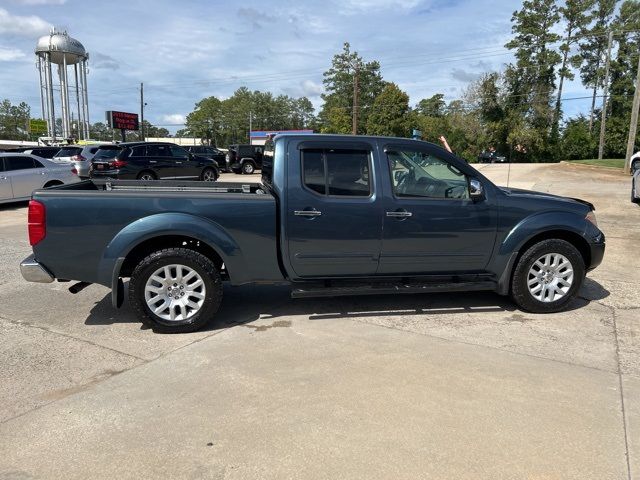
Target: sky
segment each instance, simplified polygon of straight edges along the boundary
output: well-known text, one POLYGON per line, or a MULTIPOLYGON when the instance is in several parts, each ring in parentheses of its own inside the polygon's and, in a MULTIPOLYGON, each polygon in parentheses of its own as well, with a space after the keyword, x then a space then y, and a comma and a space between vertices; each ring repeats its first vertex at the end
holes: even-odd
MULTIPOLYGON (((502 70, 514 57, 503 45, 511 38, 511 15, 522 3, 514 0, 368 0, 278 1, 134 0, 0 0, 0 99, 8 98, 14 103, 24 101, 31 105, 33 118, 40 116, 39 82, 34 49, 38 38, 49 33, 51 27, 64 30, 81 42, 89 53, 89 105, 91 122, 104 121, 106 110, 139 112, 139 86, 144 82, 146 120, 175 132, 200 99, 213 95, 225 99, 241 86, 293 96, 307 96, 317 108, 321 105, 322 73, 330 67, 332 56, 341 51, 345 40, 366 60, 379 60, 384 80, 395 82, 409 94, 412 105, 437 93, 443 93, 448 101, 459 98, 468 84, 484 72, 502 70)), ((566 117, 588 111, 589 100, 562 102, 566 117)), ((566 83, 563 97, 570 98, 590 95, 577 81, 566 83)))

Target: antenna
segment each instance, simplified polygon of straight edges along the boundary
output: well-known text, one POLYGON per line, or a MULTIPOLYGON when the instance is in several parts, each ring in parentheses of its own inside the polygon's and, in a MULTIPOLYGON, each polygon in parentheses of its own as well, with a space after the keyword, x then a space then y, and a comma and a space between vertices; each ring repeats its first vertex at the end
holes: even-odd
POLYGON ((506 186, 509 187, 510 177, 511 161, 511 159, 509 159, 508 167, 508 171, 507 182, 506 186))

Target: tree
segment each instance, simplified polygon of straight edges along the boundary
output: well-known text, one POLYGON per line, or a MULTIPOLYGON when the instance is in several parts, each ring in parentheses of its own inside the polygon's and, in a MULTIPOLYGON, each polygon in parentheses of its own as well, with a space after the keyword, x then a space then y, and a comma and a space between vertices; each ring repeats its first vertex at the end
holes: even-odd
POLYGON ((319 117, 324 132, 339 133, 349 133, 343 131, 345 114, 353 115, 354 82, 356 71, 358 78, 358 116, 359 120, 358 133, 363 133, 366 128, 367 122, 374 100, 383 90, 385 83, 380 73, 380 64, 376 61, 364 62, 357 52, 351 52, 350 44, 345 42, 341 53, 334 55, 331 68, 324 72, 323 82, 326 92, 322 96, 324 104, 320 112, 319 117), (341 131, 333 130, 340 127, 341 131), (340 109, 344 113, 337 113, 340 109), (340 120, 337 124, 336 119, 340 120))
POLYGON ((592 98, 589 121, 589 131, 592 131, 596 98, 598 89, 603 86, 604 78, 604 67, 607 44, 607 32, 611 26, 614 11, 617 0, 596 0, 594 9, 591 11, 590 18, 596 22, 591 26, 583 26, 579 33, 581 38, 579 42, 580 73, 583 84, 592 89, 592 98))
POLYGON ((562 133, 561 144, 561 153, 563 159, 572 160, 594 158, 597 153, 598 146, 596 141, 589 131, 589 121, 584 115, 579 115, 578 117, 568 120, 562 133))
POLYGON ((394 83, 389 83, 384 88, 380 94, 375 98, 372 106, 372 110, 368 116, 366 127, 367 134, 374 135, 378 135, 404 137, 408 137, 410 128, 408 115, 410 110, 409 105, 409 96, 404 92, 394 83))
POLYGON ((557 7, 553 0, 524 0, 522 10, 514 12, 512 19, 514 38, 506 44, 507 48, 515 50, 516 64, 507 66, 506 77, 509 99, 506 104, 509 115, 519 120, 523 119, 525 123, 519 122, 520 132, 517 137, 536 139, 535 150, 531 144, 530 157, 539 158, 548 158, 549 138, 553 121, 553 111, 551 107, 551 97, 555 87, 555 67, 561 60, 561 56, 550 46, 562 37, 553 31, 560 18, 557 7))
POLYGON ((577 64, 580 57, 569 57, 573 46, 577 41, 576 33, 583 31, 590 22, 591 18, 589 11, 595 0, 566 0, 564 5, 559 8, 559 12, 564 23, 564 33, 560 47, 562 54, 562 61, 561 66, 558 72, 559 79, 554 116, 552 138, 554 142, 557 138, 561 113, 561 99, 563 88, 564 79, 574 80, 574 75, 568 64, 577 64))
POLYGON ((0 104, 0 138, 8 140, 25 140, 29 139, 28 129, 28 125, 30 118, 30 106, 22 101, 19 105, 13 105, 10 100, 4 99, 0 104))
POLYGON ((442 117, 446 106, 446 102, 444 100, 444 94, 438 93, 428 98, 424 99, 417 103, 416 109, 421 115, 433 117, 442 117))

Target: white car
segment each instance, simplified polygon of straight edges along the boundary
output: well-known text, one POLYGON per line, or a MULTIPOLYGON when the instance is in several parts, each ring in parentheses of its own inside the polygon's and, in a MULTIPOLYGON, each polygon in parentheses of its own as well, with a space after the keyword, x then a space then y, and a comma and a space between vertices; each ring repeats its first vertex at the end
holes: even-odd
POLYGON ((631 171, 633 175, 632 179, 631 198, 632 203, 640 203, 640 151, 631 156, 630 163, 631 171))
POLYGON ((63 164, 32 155, 13 153, 0 153, 0 203, 4 203, 29 200, 33 191, 37 189, 58 185, 73 183, 80 181, 74 164, 63 164))

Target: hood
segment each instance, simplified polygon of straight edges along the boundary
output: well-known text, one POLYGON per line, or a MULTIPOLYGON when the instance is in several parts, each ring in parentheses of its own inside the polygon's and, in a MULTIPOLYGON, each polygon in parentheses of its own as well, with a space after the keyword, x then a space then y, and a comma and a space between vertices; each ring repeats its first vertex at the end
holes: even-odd
POLYGON ((543 192, 521 189, 517 188, 503 187, 499 187, 502 191, 508 195, 527 196, 532 196, 538 198, 546 198, 579 203, 588 206, 592 210, 596 210, 593 204, 587 201, 578 198, 568 197, 561 196, 543 192))

